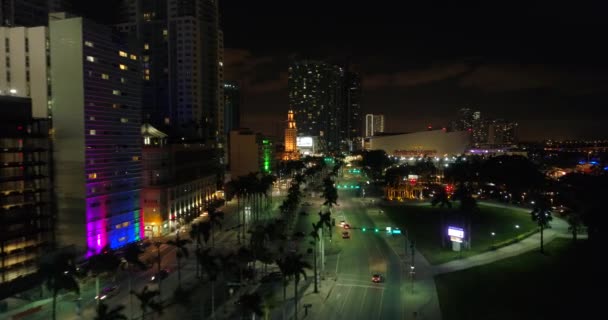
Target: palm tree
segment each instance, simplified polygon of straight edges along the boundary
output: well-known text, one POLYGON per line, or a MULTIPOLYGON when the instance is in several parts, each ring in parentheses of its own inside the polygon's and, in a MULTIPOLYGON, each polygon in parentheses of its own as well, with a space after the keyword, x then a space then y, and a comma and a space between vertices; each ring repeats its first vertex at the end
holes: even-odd
MULTIPOLYGON (((206 233, 203 230, 203 224, 204 224, 209 221, 204 221, 206 222, 195 223, 191 224, 190 231, 189 229, 189 234, 190 238, 194 240, 196 247, 195 252, 198 252, 201 248, 202 238, 206 242, 209 236, 209 234, 208 229, 206 233)), ((200 261, 197 260, 195 273, 196 277, 200 277, 199 267, 200 261)), ((196 256, 198 260, 198 255, 196 255, 196 256)))
POLYGON ((210 288, 211 294, 211 315, 214 316, 215 306, 215 282, 222 271, 222 266, 217 256, 211 253, 211 248, 205 248, 197 251, 198 261, 200 264, 202 274, 206 275, 207 281, 211 282, 210 288))
POLYGON ((313 251, 312 249, 313 256, 314 278, 314 292, 318 294, 318 284, 317 273, 318 275, 317 269, 318 265, 317 264, 317 246, 320 239, 319 234, 318 232, 321 227, 322 229, 321 221, 320 221, 316 224, 314 223, 312 224, 313 228, 309 235, 310 235, 312 239, 311 243, 313 246, 313 251))
POLYGON ((96 293, 96 302, 99 306, 101 299, 99 298, 100 282, 99 277, 105 273, 112 273, 116 272, 121 263, 121 261, 111 249, 108 245, 101 250, 99 254, 93 256, 89 259, 90 271, 95 275, 96 293))
POLYGON ((294 292, 295 314, 295 320, 299 319, 298 318, 298 286, 302 275, 305 279, 307 278, 306 273, 304 269, 311 269, 312 267, 309 263, 304 260, 302 254, 290 254, 286 257, 285 262, 290 274, 294 276, 294 292))
POLYGON ((52 292, 53 297, 52 308, 52 319, 56 320, 56 302, 59 292, 64 291, 73 291, 80 295, 80 289, 77 281, 74 276, 75 275, 74 254, 63 252, 56 255, 51 259, 42 263, 40 267, 40 271, 46 284, 47 289, 52 292))
MULTIPOLYGON (((131 272, 132 267, 136 267, 141 270, 146 270, 148 266, 141 261, 139 257, 143 252, 140 247, 136 244, 129 244, 125 249, 122 263, 123 269, 127 270, 131 272)), ((130 318, 133 318, 133 302, 132 295, 129 295, 129 304, 131 313, 130 318)), ((132 289, 132 280, 133 276, 132 275, 128 277, 129 293, 132 289)))
POLYGON ((287 264, 286 257, 277 260, 276 263, 283 277, 282 281, 283 289, 283 319, 286 319, 285 313, 286 303, 287 287, 288 283, 288 279, 292 274, 287 264))
POLYGON ((192 242, 188 239, 180 239, 179 232, 176 236, 175 240, 170 240, 165 243, 176 248, 176 255, 178 275, 178 288, 181 287, 181 261, 182 257, 189 257, 189 251, 186 245, 192 242))
POLYGON ((129 319, 123 314, 124 309, 125 309, 124 305, 119 305, 111 309, 108 305, 103 302, 97 305, 96 314, 94 320, 125 320, 129 319))
POLYGON ((158 313, 158 314, 162 314, 163 310, 163 305, 156 299, 160 296, 160 291, 156 290, 149 290, 146 285, 141 292, 136 292, 132 290, 129 292, 133 295, 135 295, 140 302, 140 306, 142 313, 141 319, 144 320, 149 308, 150 309, 158 313))
MULTIPOLYGON (((438 189, 431 200, 431 204, 433 207, 438 205, 441 208, 447 207, 448 208, 452 208, 452 204, 449 199, 446 189, 442 187, 442 188, 438 189)), ((445 247, 446 242, 445 219, 445 213, 442 209, 440 212, 440 229, 441 243, 442 247, 445 247)))
POLYGON ((576 242, 579 229, 580 229, 583 223, 583 220, 581 215, 579 211, 572 211, 567 214, 566 219, 569 225, 569 230, 572 234, 573 238, 573 242, 576 242))
POLYGON ((337 201, 338 197, 337 190, 335 187, 334 182, 331 178, 332 177, 326 177, 323 182, 324 183, 323 198, 325 199, 324 204, 325 205, 329 207, 331 211, 331 209, 333 205, 337 205, 337 201))
POLYGON ((468 188, 462 184, 461 184, 456 193, 455 198, 459 200, 460 204, 459 209, 464 218, 466 222, 467 236, 467 246, 470 250, 471 247, 472 221, 473 216, 479 211, 476 200, 472 197, 470 192, 468 188))
MULTIPOLYGON (((216 226, 218 226, 221 231, 222 225, 220 221, 224 219, 224 212, 220 211, 217 211, 215 208, 211 207, 208 211, 208 215, 210 226, 211 242, 211 246, 214 247, 214 235, 213 228, 216 226)), ((206 239, 205 242, 207 241, 206 239)))
POLYGON ((251 319, 254 320, 256 315, 261 316, 265 315, 262 309, 262 300, 261 296, 257 293, 251 294, 245 294, 239 297, 238 304, 240 307, 243 316, 247 314, 251 314, 251 319))
POLYGON ((552 220, 551 209, 550 203, 544 197, 534 203, 534 207, 531 213, 532 220, 537 223, 540 229, 540 252, 544 254, 544 243, 543 232, 545 228, 550 227, 550 221, 552 220))

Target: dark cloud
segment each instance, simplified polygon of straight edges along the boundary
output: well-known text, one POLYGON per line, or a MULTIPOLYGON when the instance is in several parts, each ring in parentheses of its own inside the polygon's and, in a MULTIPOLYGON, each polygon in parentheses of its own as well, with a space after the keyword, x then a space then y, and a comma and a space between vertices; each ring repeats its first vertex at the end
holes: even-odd
POLYGON ((404 71, 386 74, 368 74, 363 79, 363 87, 367 90, 372 90, 380 88, 384 88, 393 86, 398 87, 408 87, 426 84, 444 80, 461 75, 471 69, 467 65, 460 63, 453 64, 448 64, 432 66, 426 69, 404 71))

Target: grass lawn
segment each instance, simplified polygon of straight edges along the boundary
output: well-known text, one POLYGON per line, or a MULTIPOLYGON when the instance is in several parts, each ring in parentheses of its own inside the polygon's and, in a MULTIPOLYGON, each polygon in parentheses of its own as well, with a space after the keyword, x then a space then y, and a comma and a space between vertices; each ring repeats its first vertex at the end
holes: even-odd
POLYGON ((470 250, 464 250, 459 253, 451 250, 451 243, 446 241, 447 248, 441 248, 441 235, 448 232, 441 229, 441 212, 445 213, 447 225, 462 226, 462 222, 457 215, 457 203, 453 203, 454 209, 440 208, 435 208, 428 204, 417 203, 413 204, 405 204, 383 206, 382 210, 397 224, 408 233, 408 237, 415 240, 416 246, 431 264, 438 264, 488 251, 493 244, 510 239, 531 230, 536 227, 528 212, 510 208, 496 207, 482 203, 478 204, 480 210, 474 217, 472 223, 472 246, 470 250), (514 227, 519 224, 519 228, 514 227), (495 236, 490 235, 494 232, 495 236))
POLYGON ((546 246, 547 255, 542 255, 537 250, 490 264, 456 272, 440 275, 435 278, 443 320, 470 319, 594 319, 605 317, 597 313, 604 307, 601 303, 603 286, 606 276, 598 254, 593 255, 588 244, 583 241, 573 245, 570 239, 556 239, 546 246))

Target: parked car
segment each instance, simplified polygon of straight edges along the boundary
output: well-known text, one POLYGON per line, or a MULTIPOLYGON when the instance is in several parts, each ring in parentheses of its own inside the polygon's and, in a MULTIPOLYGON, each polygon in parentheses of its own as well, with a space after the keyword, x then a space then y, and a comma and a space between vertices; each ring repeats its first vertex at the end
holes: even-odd
POLYGON ((167 278, 170 272, 171 271, 167 268, 163 269, 162 269, 158 272, 152 276, 150 280, 151 282, 156 281, 160 278, 160 280, 163 280, 167 278))

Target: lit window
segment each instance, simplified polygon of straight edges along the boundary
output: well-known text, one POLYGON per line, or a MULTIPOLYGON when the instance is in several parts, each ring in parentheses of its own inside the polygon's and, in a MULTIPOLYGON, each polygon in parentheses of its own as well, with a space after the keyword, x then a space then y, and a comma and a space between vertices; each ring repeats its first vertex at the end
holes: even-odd
POLYGON ((150 76, 149 75, 145 75, 144 78, 144 80, 150 80, 150 76))
POLYGON ((220 68, 221 67, 223 66, 223 62, 221 60, 219 63, 220 68))
POLYGON ((129 222, 123 222, 122 225, 122 227, 126 227, 129 226, 129 222))
POLYGON ((115 102, 112 106, 114 110, 115 109, 119 108, 119 104, 115 104, 115 102))
POLYGON ((144 144, 146 145, 150 145, 150 137, 145 137, 144 140, 144 144))
POLYGON ((128 119, 126 118, 122 118, 120 119, 121 123, 128 123, 128 119))
POLYGON ((167 29, 163 29, 163 36, 165 36, 165 38, 168 34, 168 30, 167 29))
POLYGON ((89 120, 92 121, 96 120, 95 119, 95 117, 94 116, 90 116, 89 120))
POLYGON ((121 93, 121 91, 119 90, 114 90, 112 91, 113 95, 120 95, 121 93))
POLYGON ((101 78, 105 80, 108 80, 109 79, 109 75, 104 73, 104 74, 101 75, 101 78))
POLYGON ((119 67, 121 70, 128 70, 128 67, 126 65, 122 64, 120 64, 119 67))
POLYGON ((96 130, 92 129, 91 131, 90 129, 90 135, 96 135, 96 130))
POLYGON ((96 60, 96 58, 92 56, 88 56, 87 55, 86 60, 90 62, 95 62, 96 60))
POLYGON ((121 83, 124 83, 122 84, 126 83, 126 79, 123 77, 121 77, 121 83))
POLYGON ((149 50, 149 45, 150 44, 146 43, 144 45, 144 50, 149 50))
POLYGON ((146 55, 144 56, 143 57, 144 62, 148 62, 150 57, 146 55))
POLYGON ((144 72, 147 76, 148 75, 150 74, 150 69, 145 69, 144 72))
POLYGON ((140 160, 140 156, 133 156, 132 159, 134 161, 139 161, 140 160))
POLYGON ((119 51, 119 55, 122 57, 128 57, 128 54, 127 53, 123 51, 119 51))
POLYGON ((86 41, 84 42, 85 46, 90 47, 94 47, 94 46, 93 42, 89 41, 86 41))
POLYGON ((97 178, 97 174, 95 173, 90 173, 89 175, 88 173, 88 178, 91 179, 95 179, 97 178))
POLYGON ((131 60, 137 60, 137 56, 133 54, 131 54, 130 57, 131 60))

